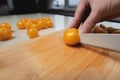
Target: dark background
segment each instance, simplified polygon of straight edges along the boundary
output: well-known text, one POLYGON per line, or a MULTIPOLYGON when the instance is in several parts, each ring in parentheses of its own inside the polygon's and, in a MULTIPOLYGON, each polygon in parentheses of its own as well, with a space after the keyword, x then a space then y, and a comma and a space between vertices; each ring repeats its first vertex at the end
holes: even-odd
POLYGON ((1 15, 5 15, 20 14, 24 14, 31 13, 42 12, 46 13, 59 14, 71 16, 73 16, 77 5, 75 6, 70 6, 68 5, 69 1, 70 0, 62 0, 64 4, 62 4, 58 1, 60 0, 0 0, 0 17, 1 15))

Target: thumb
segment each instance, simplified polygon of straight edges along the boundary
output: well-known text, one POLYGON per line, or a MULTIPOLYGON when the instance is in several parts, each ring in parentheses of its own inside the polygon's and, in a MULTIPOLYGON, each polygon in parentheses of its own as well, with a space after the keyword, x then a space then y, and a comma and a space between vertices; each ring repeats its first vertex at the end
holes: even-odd
POLYGON ((100 17, 101 17, 98 11, 91 11, 90 15, 88 17, 84 23, 82 24, 84 25, 80 25, 79 29, 80 33, 89 33, 96 24, 96 23, 100 21, 100 17))

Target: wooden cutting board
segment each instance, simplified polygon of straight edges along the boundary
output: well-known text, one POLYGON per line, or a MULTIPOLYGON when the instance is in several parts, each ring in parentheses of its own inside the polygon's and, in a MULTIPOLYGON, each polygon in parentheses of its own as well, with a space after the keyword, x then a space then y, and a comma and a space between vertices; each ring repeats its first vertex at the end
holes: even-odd
POLYGON ((44 36, 39 37, 22 43, 12 46, 5 48, 0 50, 0 80, 120 80, 120 55, 118 52, 114 52, 107 50, 86 46, 81 46, 79 45, 75 47, 68 46, 64 44, 62 37, 62 32, 57 32, 44 36))

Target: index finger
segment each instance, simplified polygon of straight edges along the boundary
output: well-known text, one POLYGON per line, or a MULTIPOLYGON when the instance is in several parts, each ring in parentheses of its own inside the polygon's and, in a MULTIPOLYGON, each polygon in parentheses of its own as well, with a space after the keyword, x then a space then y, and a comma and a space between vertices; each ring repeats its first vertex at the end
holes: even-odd
POLYGON ((85 0, 81 0, 77 8, 72 22, 69 27, 71 28, 74 27, 79 27, 81 21, 83 17, 86 10, 86 8, 88 4, 89 3, 85 0))

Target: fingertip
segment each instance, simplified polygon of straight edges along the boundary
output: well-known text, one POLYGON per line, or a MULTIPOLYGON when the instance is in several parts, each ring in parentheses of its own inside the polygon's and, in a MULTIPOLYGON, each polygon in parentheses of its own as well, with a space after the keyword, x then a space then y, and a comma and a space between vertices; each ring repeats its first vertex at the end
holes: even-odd
POLYGON ((89 33, 91 31, 86 29, 87 28, 81 28, 83 29, 79 29, 79 33, 81 34, 85 33, 89 33))
POLYGON ((70 28, 77 28, 78 27, 78 23, 77 25, 76 23, 73 19, 72 23, 67 27, 70 28))
POLYGON ((83 24, 81 23, 78 29, 80 34, 83 33, 83 24))
POLYGON ((85 6, 88 5, 88 2, 83 1, 85 2, 81 1, 80 2, 75 12, 74 17, 71 24, 70 24, 69 28, 78 28, 81 22, 87 7, 85 6))
POLYGON ((71 24, 67 27, 69 28, 73 28, 76 27, 72 25, 74 24, 71 24))

